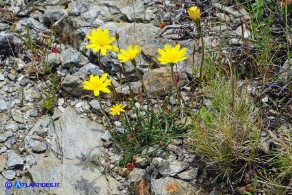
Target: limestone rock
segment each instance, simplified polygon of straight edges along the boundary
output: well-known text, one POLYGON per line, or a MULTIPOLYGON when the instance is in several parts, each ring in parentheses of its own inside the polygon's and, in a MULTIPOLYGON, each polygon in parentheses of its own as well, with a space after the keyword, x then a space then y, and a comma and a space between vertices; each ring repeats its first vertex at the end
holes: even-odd
MULTIPOLYGON (((170 67, 163 67, 161 68, 153 69, 146 73, 143 77, 144 83, 149 96, 152 97, 158 97, 162 96, 167 95, 171 92, 176 94, 172 78, 172 76, 170 67)), ((187 80, 186 74, 185 74, 181 72, 179 74, 179 79, 178 86, 182 86, 187 80)))
POLYGON ((166 195, 176 194, 179 195, 192 195, 197 194, 198 190, 189 183, 185 181, 177 179, 176 179, 169 177, 165 177, 167 178, 153 179, 151 181, 151 189, 153 194, 166 195))
POLYGON ((173 176, 179 173, 187 168, 189 166, 185 163, 177 160, 165 160, 161 158, 154 158, 152 162, 157 169, 160 174, 164 176, 173 176))

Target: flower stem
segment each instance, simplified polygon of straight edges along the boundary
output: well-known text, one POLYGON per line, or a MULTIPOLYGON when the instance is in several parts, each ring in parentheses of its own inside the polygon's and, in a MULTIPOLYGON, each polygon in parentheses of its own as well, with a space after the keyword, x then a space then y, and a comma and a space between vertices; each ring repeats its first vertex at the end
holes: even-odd
POLYGON ((202 83, 202 74, 203 70, 204 58, 204 52, 205 48, 203 36, 201 24, 201 22, 199 21, 196 23, 199 30, 199 32, 201 40, 202 49, 201 58, 200 74, 200 83, 202 83))
POLYGON ((183 103, 184 106, 185 104, 184 100, 179 90, 178 85, 176 82, 175 77, 174 71, 173 68, 174 64, 170 64, 171 66, 171 70, 173 83, 175 87, 177 95, 178 100, 181 105, 181 99, 183 103))
MULTIPOLYGON (((105 69, 103 65, 103 63, 102 65, 100 58, 101 60, 101 54, 99 51, 98 56, 98 60, 99 64, 102 69, 104 73, 106 73, 105 69)), ((117 93, 115 89, 115 87, 112 83, 111 81, 111 84, 116 101, 117 100, 119 100, 118 97, 117 93)))
POLYGON ((128 77, 127 77, 125 72, 124 63, 120 63, 122 64, 121 68, 122 66, 122 73, 125 75, 128 87, 129 87, 130 93, 131 98, 134 98, 134 94, 132 89, 130 85, 130 83, 128 77))
MULTIPOLYGON (((123 63, 121 63, 121 69, 123 74, 125 75, 128 87, 129 87, 130 93, 131 98, 134 98, 134 94, 132 89, 130 85, 130 83, 127 76, 126 77, 125 64, 123 63)), ((119 38, 116 38, 117 45, 120 51, 119 38)), ((117 37, 119 37, 117 33, 116 36, 117 37)))
POLYGON ((149 107, 148 103, 149 99, 148 96, 147 91, 142 78, 139 72, 137 67, 136 62, 137 61, 133 60, 131 62, 133 65, 135 69, 137 75, 142 84, 142 88, 144 88, 145 92, 146 99, 147 101, 147 107, 149 107))
POLYGON ((106 121, 108 125, 110 130, 111 130, 111 126, 107 115, 106 114, 106 113, 102 105, 101 100, 99 95, 98 98, 98 99, 102 113, 105 117, 106 119, 106 121))

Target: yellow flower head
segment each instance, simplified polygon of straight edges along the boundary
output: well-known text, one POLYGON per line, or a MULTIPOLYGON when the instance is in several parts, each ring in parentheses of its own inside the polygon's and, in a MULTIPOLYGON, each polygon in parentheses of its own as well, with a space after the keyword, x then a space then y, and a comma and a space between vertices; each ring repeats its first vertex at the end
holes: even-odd
POLYGON ((166 64, 170 63, 172 64, 177 63, 186 59, 188 58, 186 57, 185 56, 186 52, 186 48, 182 48, 180 51, 180 45, 178 44, 174 47, 170 47, 167 43, 164 47, 165 50, 160 49, 159 47, 158 52, 160 55, 160 57, 158 57, 158 61, 159 60, 161 64, 166 64))
POLYGON ((111 83, 111 79, 105 80, 108 76, 107 72, 106 74, 105 72, 101 77, 100 79, 99 76, 90 75, 90 80, 88 81, 84 81, 84 86, 83 86, 85 90, 90 90, 94 91, 94 95, 97 96, 99 96, 101 91, 108 94, 109 92, 110 94, 110 90, 107 88, 110 83, 111 83))
POLYGON ((126 107, 121 104, 115 104, 117 105, 113 105, 111 109, 110 107, 110 112, 111 110, 110 114, 114 116, 115 115, 119 115, 122 113, 120 112, 125 112, 124 108, 126 107))
POLYGON ((101 53, 101 55, 105 56, 107 52, 107 50, 118 51, 118 48, 115 46, 111 44, 116 39, 113 37, 109 37, 109 34, 108 29, 104 29, 104 31, 103 31, 99 28, 95 29, 97 30, 93 29, 91 32, 91 35, 86 34, 86 37, 90 40, 90 44, 85 47, 88 49, 93 48, 93 52, 96 52, 100 51, 101 53))
POLYGON ((118 58, 120 62, 125 62, 135 60, 135 59, 139 53, 140 51, 139 46, 137 45, 135 45, 134 49, 130 44, 128 47, 128 51, 127 51, 123 49, 121 49, 121 53, 119 55, 118 53, 118 58))
POLYGON ((190 18, 194 21, 199 21, 200 19, 200 13, 201 15, 200 10, 200 8, 196 6, 193 6, 188 9, 188 14, 190 18))

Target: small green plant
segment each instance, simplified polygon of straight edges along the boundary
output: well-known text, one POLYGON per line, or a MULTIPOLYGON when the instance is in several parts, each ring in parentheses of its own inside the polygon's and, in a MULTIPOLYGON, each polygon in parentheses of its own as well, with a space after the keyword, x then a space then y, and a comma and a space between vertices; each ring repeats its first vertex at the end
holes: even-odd
POLYGON ((33 42, 32 36, 30 32, 30 30, 28 26, 26 26, 26 35, 23 37, 19 36, 21 37, 19 37, 26 46, 26 47, 32 51, 34 53, 36 52, 36 48, 33 42))
POLYGON ((47 91, 44 87, 43 89, 43 93, 44 91, 45 96, 43 100, 43 108, 48 112, 52 112, 56 105, 56 96, 57 86, 58 76, 56 75, 52 75, 50 78, 51 84, 48 88, 48 90, 47 91))
POLYGON ((155 111, 152 108, 148 109, 144 109, 137 103, 135 104, 133 100, 129 99, 129 104, 128 108, 132 110, 136 116, 134 119, 129 119, 127 115, 124 115, 126 118, 123 123, 124 131, 122 132, 115 131, 113 135, 115 143, 124 149, 124 158, 119 164, 124 164, 131 160, 134 155, 138 154, 147 149, 152 148, 151 152, 145 154, 146 157, 150 157, 156 154, 157 151, 167 146, 172 138, 184 137, 181 133, 183 129, 183 124, 176 123, 172 120, 177 116, 178 112, 167 109, 167 105, 161 106, 155 111))
POLYGON ((193 136, 193 140, 192 144, 197 152, 207 164, 217 168, 222 172, 227 179, 234 178, 243 174, 246 169, 250 169, 254 164, 258 155, 259 149, 258 145, 260 137, 261 127, 261 122, 259 119, 259 113, 244 89, 239 90, 232 82, 236 82, 231 79, 218 78, 209 82, 208 86, 203 87, 203 92, 208 97, 204 100, 210 102, 209 107, 201 107, 198 113, 193 114, 194 118, 192 128, 193 136))
POLYGON ((291 131, 287 133, 279 132, 277 136, 272 132, 269 133, 273 139, 278 145, 272 150, 271 155, 266 156, 266 164, 268 165, 268 169, 263 169, 260 173, 265 182, 263 183, 269 188, 277 190, 276 194, 286 194, 292 190, 292 133, 291 131))

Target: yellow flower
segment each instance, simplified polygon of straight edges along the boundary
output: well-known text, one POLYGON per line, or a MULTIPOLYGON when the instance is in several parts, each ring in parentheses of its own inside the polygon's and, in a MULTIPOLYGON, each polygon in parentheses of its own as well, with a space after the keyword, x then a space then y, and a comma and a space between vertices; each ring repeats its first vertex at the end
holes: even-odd
POLYGON ((90 90, 94 91, 94 95, 97 96, 99 96, 100 92, 101 91, 108 94, 109 92, 110 94, 110 90, 107 88, 110 83, 111 83, 111 79, 105 80, 107 78, 108 74, 106 73, 104 73, 101 77, 100 79, 99 76, 90 75, 90 80, 88 81, 84 81, 84 89, 86 90, 90 90))
POLYGON ((200 20, 200 8, 196 6, 193 6, 188 9, 188 14, 190 18, 194 21, 196 21, 200 20))
POLYGON ((110 44, 116 39, 113 37, 109 37, 108 29, 104 29, 104 31, 103 31, 99 28, 96 29, 98 30, 94 30, 94 28, 91 32, 91 35, 86 34, 86 37, 90 40, 90 44, 85 47, 88 49, 93 48, 93 52, 97 52, 100 51, 101 53, 101 55, 105 56, 107 52, 107 50, 118 51, 118 48, 115 46, 110 44))
POLYGON ((122 111, 123 112, 124 112, 126 111, 122 108, 126 107, 121 104, 115 104, 117 105, 113 105, 111 109, 110 107, 110 112, 111 110, 110 114, 114 116, 115 115, 120 115, 122 111))
POLYGON ((123 49, 121 49, 121 53, 119 55, 118 53, 118 58, 120 62, 125 62, 135 60, 135 59, 139 53, 140 51, 139 46, 137 45, 135 45, 134 49, 130 44, 128 47, 128 51, 127 51, 123 49))
POLYGON ((188 58, 186 57, 185 56, 186 52, 186 48, 182 48, 180 51, 180 45, 178 44, 174 47, 170 47, 167 43, 164 47, 165 51, 159 48, 158 51, 158 53, 162 56, 158 57, 158 61, 159 60, 161 64, 176 63, 177 63, 186 59, 188 58))

